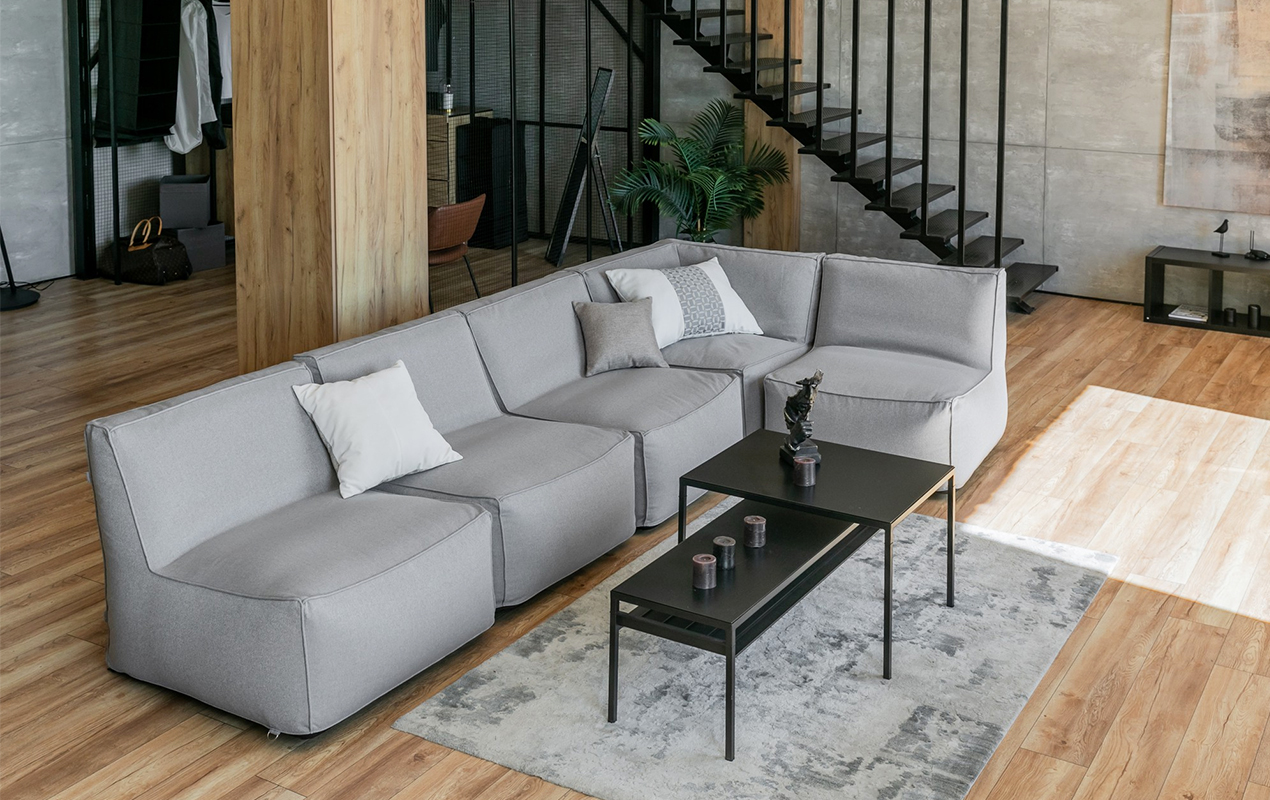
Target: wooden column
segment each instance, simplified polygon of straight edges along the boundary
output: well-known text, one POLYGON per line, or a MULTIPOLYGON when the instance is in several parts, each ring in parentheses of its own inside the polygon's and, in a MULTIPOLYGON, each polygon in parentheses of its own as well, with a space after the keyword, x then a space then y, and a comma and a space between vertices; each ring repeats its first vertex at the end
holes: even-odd
MULTIPOLYGON (((754 142, 765 142, 785 153, 790 173, 788 183, 766 188, 764 212, 757 219, 745 221, 743 228, 743 242, 745 246, 769 249, 798 250, 800 241, 801 196, 801 169, 798 142, 782 128, 767 126, 768 116, 753 103, 745 102, 746 143, 747 149, 754 142)), ((782 58, 784 47, 784 0, 759 0, 759 30, 772 33, 774 39, 759 43, 760 57, 782 58)), ((794 0, 791 4, 791 51, 793 57, 798 58, 803 50, 803 0, 794 0)), ((778 69, 760 74, 760 81, 769 84, 783 81, 783 75, 778 69)), ((793 80, 801 79, 802 67, 795 66, 793 80)), ((750 3, 746 0, 747 26, 751 24, 748 18, 750 3)), ((807 95, 810 103, 814 103, 814 95, 807 95)))
POLYGON ((245 372, 284 361, 299 352, 373 331, 427 314, 426 60, 423 3, 416 0, 239 0, 234 19, 234 169, 239 366, 245 372))

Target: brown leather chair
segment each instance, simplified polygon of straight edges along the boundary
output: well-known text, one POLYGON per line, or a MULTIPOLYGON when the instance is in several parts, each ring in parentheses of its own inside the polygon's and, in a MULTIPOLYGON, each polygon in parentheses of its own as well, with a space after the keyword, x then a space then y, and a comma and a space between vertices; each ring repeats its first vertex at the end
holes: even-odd
POLYGON ((428 263, 430 268, 447 264, 462 259, 465 263, 477 298, 481 296, 467 253, 469 248, 467 243, 476 230, 483 208, 486 196, 483 194, 465 202, 437 207, 428 207, 428 263))

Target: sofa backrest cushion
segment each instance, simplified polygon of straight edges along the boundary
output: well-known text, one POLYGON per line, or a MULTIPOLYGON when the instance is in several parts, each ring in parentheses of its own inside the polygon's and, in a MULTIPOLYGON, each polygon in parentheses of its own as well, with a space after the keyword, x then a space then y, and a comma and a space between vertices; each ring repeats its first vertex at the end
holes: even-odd
POLYGON ((815 345, 820 346, 841 345, 899 351, 930 356, 986 369, 993 366, 984 354, 1003 359, 1004 346, 996 347, 1004 332, 1004 276, 1001 271, 884 260, 841 255, 827 255, 822 264, 823 275, 815 345), (932 336, 930 330, 942 331, 942 335, 932 336))
POLYGON ((513 410, 552 390, 583 377, 585 369, 585 350, 580 326, 573 308, 574 301, 589 301, 584 278, 575 272, 564 271, 500 293, 487 299, 464 305, 464 312, 497 394, 506 409, 513 410))
POLYGON ((599 302, 615 302, 619 299, 603 274, 608 269, 660 269, 701 263, 716 257, 733 287, 768 337, 809 343, 814 335, 821 254, 774 251, 714 244, 701 244, 668 239, 591 262, 576 268, 585 277, 592 300, 599 302))
POLYGON ((313 369, 314 379, 324 383, 350 380, 390 367, 398 360, 403 361, 412 378, 420 402, 438 431, 443 434, 498 416, 501 412, 465 316, 451 309, 358 338, 301 354, 295 358, 313 369))
POLYGON ((123 493, 123 497, 98 497, 99 521, 102 537, 139 537, 149 569, 156 570, 214 535, 305 498, 334 489, 338 485, 326 449, 291 387, 311 382, 310 371, 294 361, 232 379, 172 399, 90 422, 87 433, 90 463, 117 474, 94 484, 94 492, 123 493))

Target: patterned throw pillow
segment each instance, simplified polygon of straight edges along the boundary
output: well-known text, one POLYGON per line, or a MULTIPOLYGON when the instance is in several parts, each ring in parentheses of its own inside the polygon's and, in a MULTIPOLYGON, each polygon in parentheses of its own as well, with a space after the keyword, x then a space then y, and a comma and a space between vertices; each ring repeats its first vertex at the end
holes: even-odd
POLYGON ((736 333, 763 334, 752 313, 732 288, 716 257, 700 264, 662 269, 617 269, 605 271, 605 275, 619 296, 627 303, 648 297, 652 302, 652 323, 659 347, 664 348, 681 339, 736 333))

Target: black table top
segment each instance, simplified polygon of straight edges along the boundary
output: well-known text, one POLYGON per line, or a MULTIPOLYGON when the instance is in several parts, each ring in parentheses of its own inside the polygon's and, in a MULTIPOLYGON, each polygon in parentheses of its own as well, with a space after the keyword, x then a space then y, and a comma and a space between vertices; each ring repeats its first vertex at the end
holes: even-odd
POLYGON ((844 521, 882 527, 894 527, 926 499, 946 484, 954 474, 951 466, 836 444, 817 442, 822 458, 815 486, 806 488, 794 486, 791 467, 780 459, 779 448, 784 438, 782 434, 764 430, 756 432, 685 474, 681 480, 692 486, 828 516, 844 521))
POLYGON ((771 506, 755 501, 742 501, 612 590, 614 597, 719 626, 736 625, 754 614, 829 551, 846 544, 852 551, 878 531, 874 528, 856 526, 819 515, 771 506), (701 553, 712 553, 714 536, 727 535, 737 540, 734 570, 718 570, 718 586, 709 590, 697 590, 692 587, 692 556, 701 553), (767 518, 767 542, 764 548, 752 549, 744 547, 744 516, 759 513, 767 518), (845 544, 850 537, 859 540, 845 544))
POLYGON ((1156 247, 1147 258, 1166 264, 1192 267, 1217 271, 1226 271, 1259 274, 1270 274, 1270 261, 1256 261, 1245 258, 1243 254, 1247 251, 1246 246, 1241 248, 1237 241, 1233 239, 1227 243, 1229 257, 1223 258, 1211 255, 1211 251, 1163 246, 1156 247))

